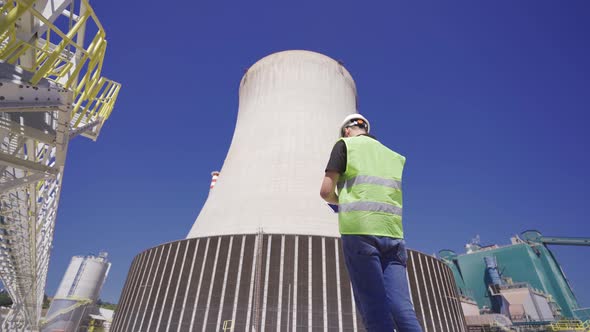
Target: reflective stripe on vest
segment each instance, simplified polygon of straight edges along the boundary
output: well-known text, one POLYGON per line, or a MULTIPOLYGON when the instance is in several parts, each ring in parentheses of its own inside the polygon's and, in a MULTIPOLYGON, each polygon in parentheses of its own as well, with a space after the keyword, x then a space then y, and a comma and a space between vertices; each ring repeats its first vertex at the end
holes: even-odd
POLYGON ((339 211, 341 212, 362 211, 383 212, 395 215, 402 216, 402 208, 390 204, 375 202, 360 201, 358 202, 339 204, 339 211))
POLYGON ((354 177, 347 180, 339 181, 338 186, 339 191, 344 188, 349 189, 356 185, 365 184, 369 184, 378 185, 395 189, 401 190, 401 181, 390 179, 383 178, 375 176, 365 175, 359 175, 354 177))

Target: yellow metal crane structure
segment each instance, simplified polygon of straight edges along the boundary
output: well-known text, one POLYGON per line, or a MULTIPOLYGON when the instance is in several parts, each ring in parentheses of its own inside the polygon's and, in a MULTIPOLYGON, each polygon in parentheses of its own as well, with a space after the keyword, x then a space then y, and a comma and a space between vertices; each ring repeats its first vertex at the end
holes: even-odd
POLYGON ((121 85, 103 77, 101 71, 107 43, 104 30, 88 0, 0 0, 0 278, 14 303, 6 317, 2 317, 0 331, 38 331, 51 246, 69 139, 79 135, 96 140, 104 123, 111 113, 121 85))
POLYGON ((590 331, 590 321, 583 322, 579 320, 561 320, 556 322, 551 323, 548 328, 548 331, 552 331, 559 332, 559 331, 566 332, 586 332, 590 331))

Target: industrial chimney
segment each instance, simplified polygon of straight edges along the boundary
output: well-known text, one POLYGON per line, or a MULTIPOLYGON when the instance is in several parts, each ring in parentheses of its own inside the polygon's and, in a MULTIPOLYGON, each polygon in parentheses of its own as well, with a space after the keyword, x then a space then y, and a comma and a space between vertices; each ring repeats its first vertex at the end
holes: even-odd
POLYGON ((215 171, 211 172, 211 177, 212 177, 210 185, 210 190, 212 190, 215 186, 220 173, 219 171, 215 171))

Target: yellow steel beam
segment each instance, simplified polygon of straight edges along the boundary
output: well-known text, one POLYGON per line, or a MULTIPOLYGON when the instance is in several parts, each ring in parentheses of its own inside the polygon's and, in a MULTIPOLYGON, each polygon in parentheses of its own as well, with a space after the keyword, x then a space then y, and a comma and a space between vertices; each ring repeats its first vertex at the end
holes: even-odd
POLYGON ((60 84, 73 92, 73 99, 70 128, 74 129, 87 123, 100 118, 100 122, 95 133, 87 137, 95 138, 102 125, 111 114, 120 89, 120 84, 102 77, 102 67, 107 45, 103 27, 87 0, 80 0, 82 4, 79 14, 74 21, 70 12, 70 26, 67 32, 62 31, 33 7, 35 0, 13 0, 5 3, 0 10, 6 14, 0 18, 0 59, 17 65, 22 55, 31 50, 35 52, 35 58, 37 65, 33 68, 23 68, 33 73, 30 83, 37 84, 43 77, 60 84), (15 25, 17 19, 27 12, 45 25, 47 29, 44 36, 39 36, 39 41, 21 40, 17 38, 15 25), (75 41, 77 36, 84 31, 83 26, 91 19, 98 29, 87 49, 75 41), (59 37, 60 41, 55 45, 51 43, 52 37, 59 37), (74 62, 72 56, 76 57, 74 62))
MULTIPOLYGON (((19 1, 16 7, 13 7, 11 3, 8 7, 12 7, 4 17, 0 17, 0 31, 6 31, 8 28, 13 26, 18 18, 28 10, 31 8, 35 1, 36 0, 23 0, 19 1)), ((11 2, 9 0, 5 6, 11 2)), ((2 9, 4 11, 4 5, 2 9)))

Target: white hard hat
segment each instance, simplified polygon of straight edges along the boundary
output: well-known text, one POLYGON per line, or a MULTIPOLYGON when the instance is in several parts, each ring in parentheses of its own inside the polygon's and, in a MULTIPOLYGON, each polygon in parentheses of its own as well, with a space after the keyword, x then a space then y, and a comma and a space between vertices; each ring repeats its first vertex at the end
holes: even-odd
POLYGON ((350 126, 359 125, 363 126, 363 122, 366 123, 366 129, 368 134, 370 131, 370 124, 368 120, 363 116, 361 114, 355 113, 356 114, 351 114, 345 117, 340 127, 340 133, 341 137, 344 129, 345 128, 350 126))

